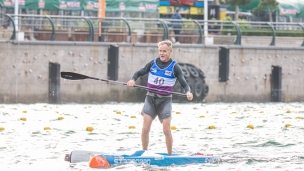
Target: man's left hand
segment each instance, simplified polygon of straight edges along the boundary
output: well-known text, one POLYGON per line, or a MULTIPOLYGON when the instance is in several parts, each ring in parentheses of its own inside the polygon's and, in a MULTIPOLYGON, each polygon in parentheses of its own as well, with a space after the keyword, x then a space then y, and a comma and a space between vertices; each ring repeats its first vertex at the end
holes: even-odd
POLYGON ((193 98, 193 94, 189 91, 186 93, 187 99, 191 101, 193 98))

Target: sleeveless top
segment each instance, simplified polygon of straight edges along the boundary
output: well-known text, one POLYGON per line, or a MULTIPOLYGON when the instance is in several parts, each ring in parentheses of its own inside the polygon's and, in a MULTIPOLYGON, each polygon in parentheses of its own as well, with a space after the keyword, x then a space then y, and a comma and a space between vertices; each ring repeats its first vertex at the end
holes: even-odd
POLYGON ((157 66, 156 61, 156 59, 155 59, 151 68, 150 69, 148 78, 147 87, 152 89, 148 89, 149 92, 162 95, 170 95, 173 90, 174 85, 176 80, 176 78, 174 74, 174 67, 176 63, 176 61, 172 60, 171 64, 167 67, 163 69, 161 69, 157 66))

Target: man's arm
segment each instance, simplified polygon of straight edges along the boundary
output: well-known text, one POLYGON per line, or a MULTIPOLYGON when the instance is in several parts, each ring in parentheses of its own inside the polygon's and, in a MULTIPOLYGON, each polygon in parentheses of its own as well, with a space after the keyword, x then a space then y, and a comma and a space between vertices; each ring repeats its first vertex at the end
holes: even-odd
POLYGON ((155 60, 151 60, 151 61, 147 63, 144 67, 139 70, 135 72, 131 79, 132 80, 136 81, 140 76, 143 76, 149 72, 151 67, 152 67, 152 65, 154 61, 155 60))
POLYGON ((178 18, 178 19, 182 19, 182 17, 179 13, 178 18))
POLYGON ((190 86, 188 84, 185 79, 181 68, 177 62, 176 65, 174 67, 174 73, 181 86, 182 86, 186 93, 187 97, 188 100, 192 100, 193 98, 193 94, 191 92, 190 86))
POLYGON ((186 81, 183 74, 182 70, 179 64, 177 62, 176 65, 174 67, 174 73, 181 86, 182 86, 185 91, 186 92, 191 91, 190 88, 190 87, 186 81))
POLYGON ((143 76, 148 73, 153 64, 154 60, 151 60, 151 61, 147 63, 144 67, 139 70, 135 72, 131 79, 127 82, 127 86, 133 87, 134 85, 135 87, 135 81, 141 76, 143 76))

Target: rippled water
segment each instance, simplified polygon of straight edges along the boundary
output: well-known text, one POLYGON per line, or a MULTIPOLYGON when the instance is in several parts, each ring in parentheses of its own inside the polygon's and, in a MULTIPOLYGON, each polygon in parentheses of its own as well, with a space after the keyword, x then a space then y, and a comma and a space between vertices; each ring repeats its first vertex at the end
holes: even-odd
MULTIPOLYGON (((173 130, 174 146, 173 151, 181 153, 192 153, 198 151, 212 153, 222 157, 220 162, 203 165, 172 166, 163 168, 157 167, 138 166, 131 164, 115 167, 108 170, 243 170, 304 170, 304 145, 303 141, 304 129, 304 103, 208 103, 204 104, 194 103, 188 104, 174 104, 172 125, 177 129, 173 130), (255 129, 246 128, 250 123, 255 129), (212 124, 217 129, 208 129, 212 124), (287 123, 292 126, 286 127, 287 123)), ((0 170, 6 171, 13 170, 52 170, 56 171, 73 170, 91 170, 86 162, 71 165, 63 160, 65 154, 69 153, 73 150, 88 150, 108 152, 127 151, 141 149, 140 136, 142 118, 140 114, 143 103, 107 103, 109 104, 93 105, 68 104, 60 105, 38 104, 25 105, 21 104, 9 105, 4 104, 0 105, 0 128, 4 128, 0 133, 0 170), (92 132, 85 131, 88 126, 95 128, 92 132), (135 126, 135 129, 129 129, 129 126, 135 126), (57 120, 60 116, 64 120, 57 120), (26 121, 19 120, 26 117, 26 121), (47 127, 52 130, 43 130, 47 127)), ((155 120, 152 126, 149 149, 153 151, 166 151, 164 139, 160 122, 155 120)))

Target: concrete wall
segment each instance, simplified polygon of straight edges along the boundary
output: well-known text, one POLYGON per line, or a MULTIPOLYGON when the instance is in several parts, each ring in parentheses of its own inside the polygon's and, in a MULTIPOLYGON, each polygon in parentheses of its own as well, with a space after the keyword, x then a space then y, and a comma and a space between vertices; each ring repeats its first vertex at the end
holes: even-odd
POLYGON ((272 47, 264 48, 253 47, 251 48, 231 48, 230 53, 230 79, 226 87, 226 91, 229 95, 224 98, 224 101, 230 100, 227 98, 235 99, 235 101, 270 101, 271 85, 271 77, 272 65, 278 66, 282 66, 282 101, 303 101, 304 89, 304 76, 303 78, 304 60, 303 55, 304 49, 286 48, 276 48, 272 47))
MULTIPOLYGON (((229 82, 218 82, 219 64, 219 46, 191 45, 180 45, 174 46, 173 58, 179 62, 188 63, 192 64, 201 69, 205 74, 205 79, 209 87, 209 93, 205 100, 208 102, 266 102, 271 100, 271 66, 274 65, 282 66, 282 101, 303 101, 304 93, 304 79, 303 74, 304 58, 303 56, 304 48, 249 47, 239 46, 227 46, 230 50, 230 65, 229 82)), ((49 62, 55 62, 61 64, 61 71, 70 71, 94 77, 103 78, 107 79, 108 51, 109 44, 103 43, 97 43, 53 42, 13 42, 0 42, 0 59, 1 57, 0 70, 1 74, 0 81, 0 103, 48 103, 48 66, 49 62)), ((138 89, 115 84, 108 84, 104 82, 93 80, 72 81, 61 79, 60 90, 61 88, 61 101, 64 103, 99 103, 109 101, 128 102, 137 100, 136 95, 138 89)), ((126 82, 130 79, 134 72, 142 67, 150 60, 158 56, 158 52, 156 44, 131 44, 123 43, 119 45, 119 81, 126 82)))

